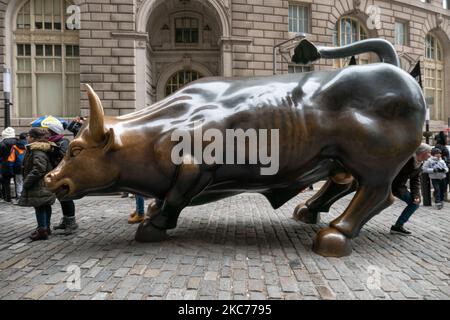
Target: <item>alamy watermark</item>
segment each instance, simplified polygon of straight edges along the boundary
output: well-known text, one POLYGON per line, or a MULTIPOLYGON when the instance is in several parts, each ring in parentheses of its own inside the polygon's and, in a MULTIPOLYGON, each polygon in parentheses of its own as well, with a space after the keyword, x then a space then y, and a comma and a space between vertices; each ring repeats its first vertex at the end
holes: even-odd
POLYGON ((381 9, 379 6, 373 5, 369 5, 366 10, 366 14, 369 16, 367 20, 367 26, 369 30, 375 30, 373 29, 379 30, 382 28, 381 15, 381 9))
POLYGON ((279 129, 248 129, 244 131, 243 129, 226 129, 225 132, 221 130, 212 128, 208 129, 203 132, 203 125, 196 123, 192 132, 185 130, 173 130, 171 137, 172 141, 178 142, 171 151, 171 160, 175 165, 186 164, 205 164, 209 165, 222 164, 240 164, 261 165, 260 171, 261 175, 275 175, 279 169, 279 129))
POLYGON ((366 284, 368 289, 372 290, 381 289, 381 279, 382 273, 381 269, 377 266, 373 265, 371 265, 367 267, 368 276, 366 284))
POLYGON ((66 13, 68 16, 66 21, 66 25, 68 29, 73 30, 80 30, 81 28, 81 10, 79 6, 75 5, 71 5, 67 7, 66 13))
POLYGON ((77 265, 69 265, 67 268, 66 272, 69 275, 66 280, 66 287, 67 287, 69 291, 80 291, 81 289, 81 270, 79 266, 77 265))

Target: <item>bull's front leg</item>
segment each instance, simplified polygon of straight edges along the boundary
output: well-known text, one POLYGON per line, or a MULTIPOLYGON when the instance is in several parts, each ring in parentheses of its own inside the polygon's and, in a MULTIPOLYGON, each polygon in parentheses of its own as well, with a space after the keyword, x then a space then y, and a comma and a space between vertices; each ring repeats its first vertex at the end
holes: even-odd
POLYGON ((313 247, 314 251, 322 256, 337 257, 345 256, 350 254, 352 250, 351 239, 357 236, 364 224, 374 216, 393 203, 393 197, 391 193, 391 183, 375 185, 362 182, 358 187, 356 194, 344 212, 338 218, 331 222, 329 227, 320 230, 316 237, 313 247))
POLYGON ((331 205, 343 197, 355 191, 357 186, 357 183, 350 174, 341 174, 330 177, 320 190, 311 198, 304 203, 299 204, 294 210, 293 219, 309 224, 317 224, 320 220, 320 212, 329 212, 331 205))
POLYGON ((167 193, 165 199, 156 201, 149 206, 146 218, 139 226, 135 236, 135 240, 141 242, 154 242, 161 241, 167 238, 167 230, 177 227, 177 221, 180 213, 191 201, 194 197, 204 190, 211 180, 211 174, 208 172, 202 172, 198 164, 182 164, 178 169, 171 188, 167 193))

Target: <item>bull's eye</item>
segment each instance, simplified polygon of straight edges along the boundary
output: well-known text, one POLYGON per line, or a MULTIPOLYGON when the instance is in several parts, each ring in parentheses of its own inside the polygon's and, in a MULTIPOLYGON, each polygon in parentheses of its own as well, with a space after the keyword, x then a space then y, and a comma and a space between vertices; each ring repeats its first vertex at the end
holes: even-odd
POLYGON ((71 157, 76 157, 82 150, 82 148, 76 147, 75 147, 71 149, 70 154, 71 157))

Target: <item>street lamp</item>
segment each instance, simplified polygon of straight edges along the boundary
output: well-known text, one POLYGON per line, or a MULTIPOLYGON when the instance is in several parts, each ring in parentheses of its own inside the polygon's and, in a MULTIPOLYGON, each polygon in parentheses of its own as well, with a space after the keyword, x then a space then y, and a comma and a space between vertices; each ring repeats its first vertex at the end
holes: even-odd
POLYGON ((10 69, 6 67, 4 67, 3 74, 3 82, 4 102, 4 116, 5 128, 10 127, 10 108, 11 102, 10 104, 11 92, 11 76, 10 69))

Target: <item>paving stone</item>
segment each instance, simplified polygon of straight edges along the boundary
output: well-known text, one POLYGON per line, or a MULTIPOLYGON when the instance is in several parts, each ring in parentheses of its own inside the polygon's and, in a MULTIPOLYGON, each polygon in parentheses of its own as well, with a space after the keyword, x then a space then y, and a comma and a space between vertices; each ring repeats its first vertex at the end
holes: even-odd
POLYGON ((336 298, 336 294, 329 288, 324 286, 317 286, 316 289, 319 293, 322 299, 327 300, 334 299, 336 298))
POLYGON ((281 299, 282 297, 282 295, 279 287, 275 286, 267 286, 267 291, 269 300, 270 299, 281 299))
POLYGON ((120 268, 114 273, 114 277, 122 278, 126 276, 124 275, 127 275, 130 269, 131 268, 120 268))
MULTIPOLYGON (((353 242, 354 251, 351 256, 340 258, 325 258, 312 253, 311 246, 316 232, 325 225, 301 225, 290 218, 296 205, 309 199, 314 193, 309 191, 300 194, 278 210, 274 211, 261 195, 253 194, 240 195, 202 206, 184 208, 177 228, 170 231, 173 240, 159 243, 143 244, 133 241, 134 228, 122 218, 129 212, 130 200, 115 196, 86 197, 78 201, 77 219, 80 223, 80 230, 74 235, 63 239, 56 236, 41 242, 28 242, 24 230, 33 230, 35 223, 32 209, 0 203, 0 299, 166 299, 170 298, 193 299, 450 299, 449 277, 450 271, 448 243, 446 236, 450 227, 450 206, 439 211, 424 206, 410 223, 415 237, 399 237, 388 233, 390 226, 405 205, 398 201, 371 220, 353 242), (66 284, 67 268, 73 264, 81 268, 81 291, 69 291, 66 284), (380 270, 380 287, 369 289, 371 277, 370 266, 380 270), (21 224, 11 224, 11 216, 21 224)), ((348 204, 352 196, 348 196, 333 205, 326 217, 331 222, 348 204)))

